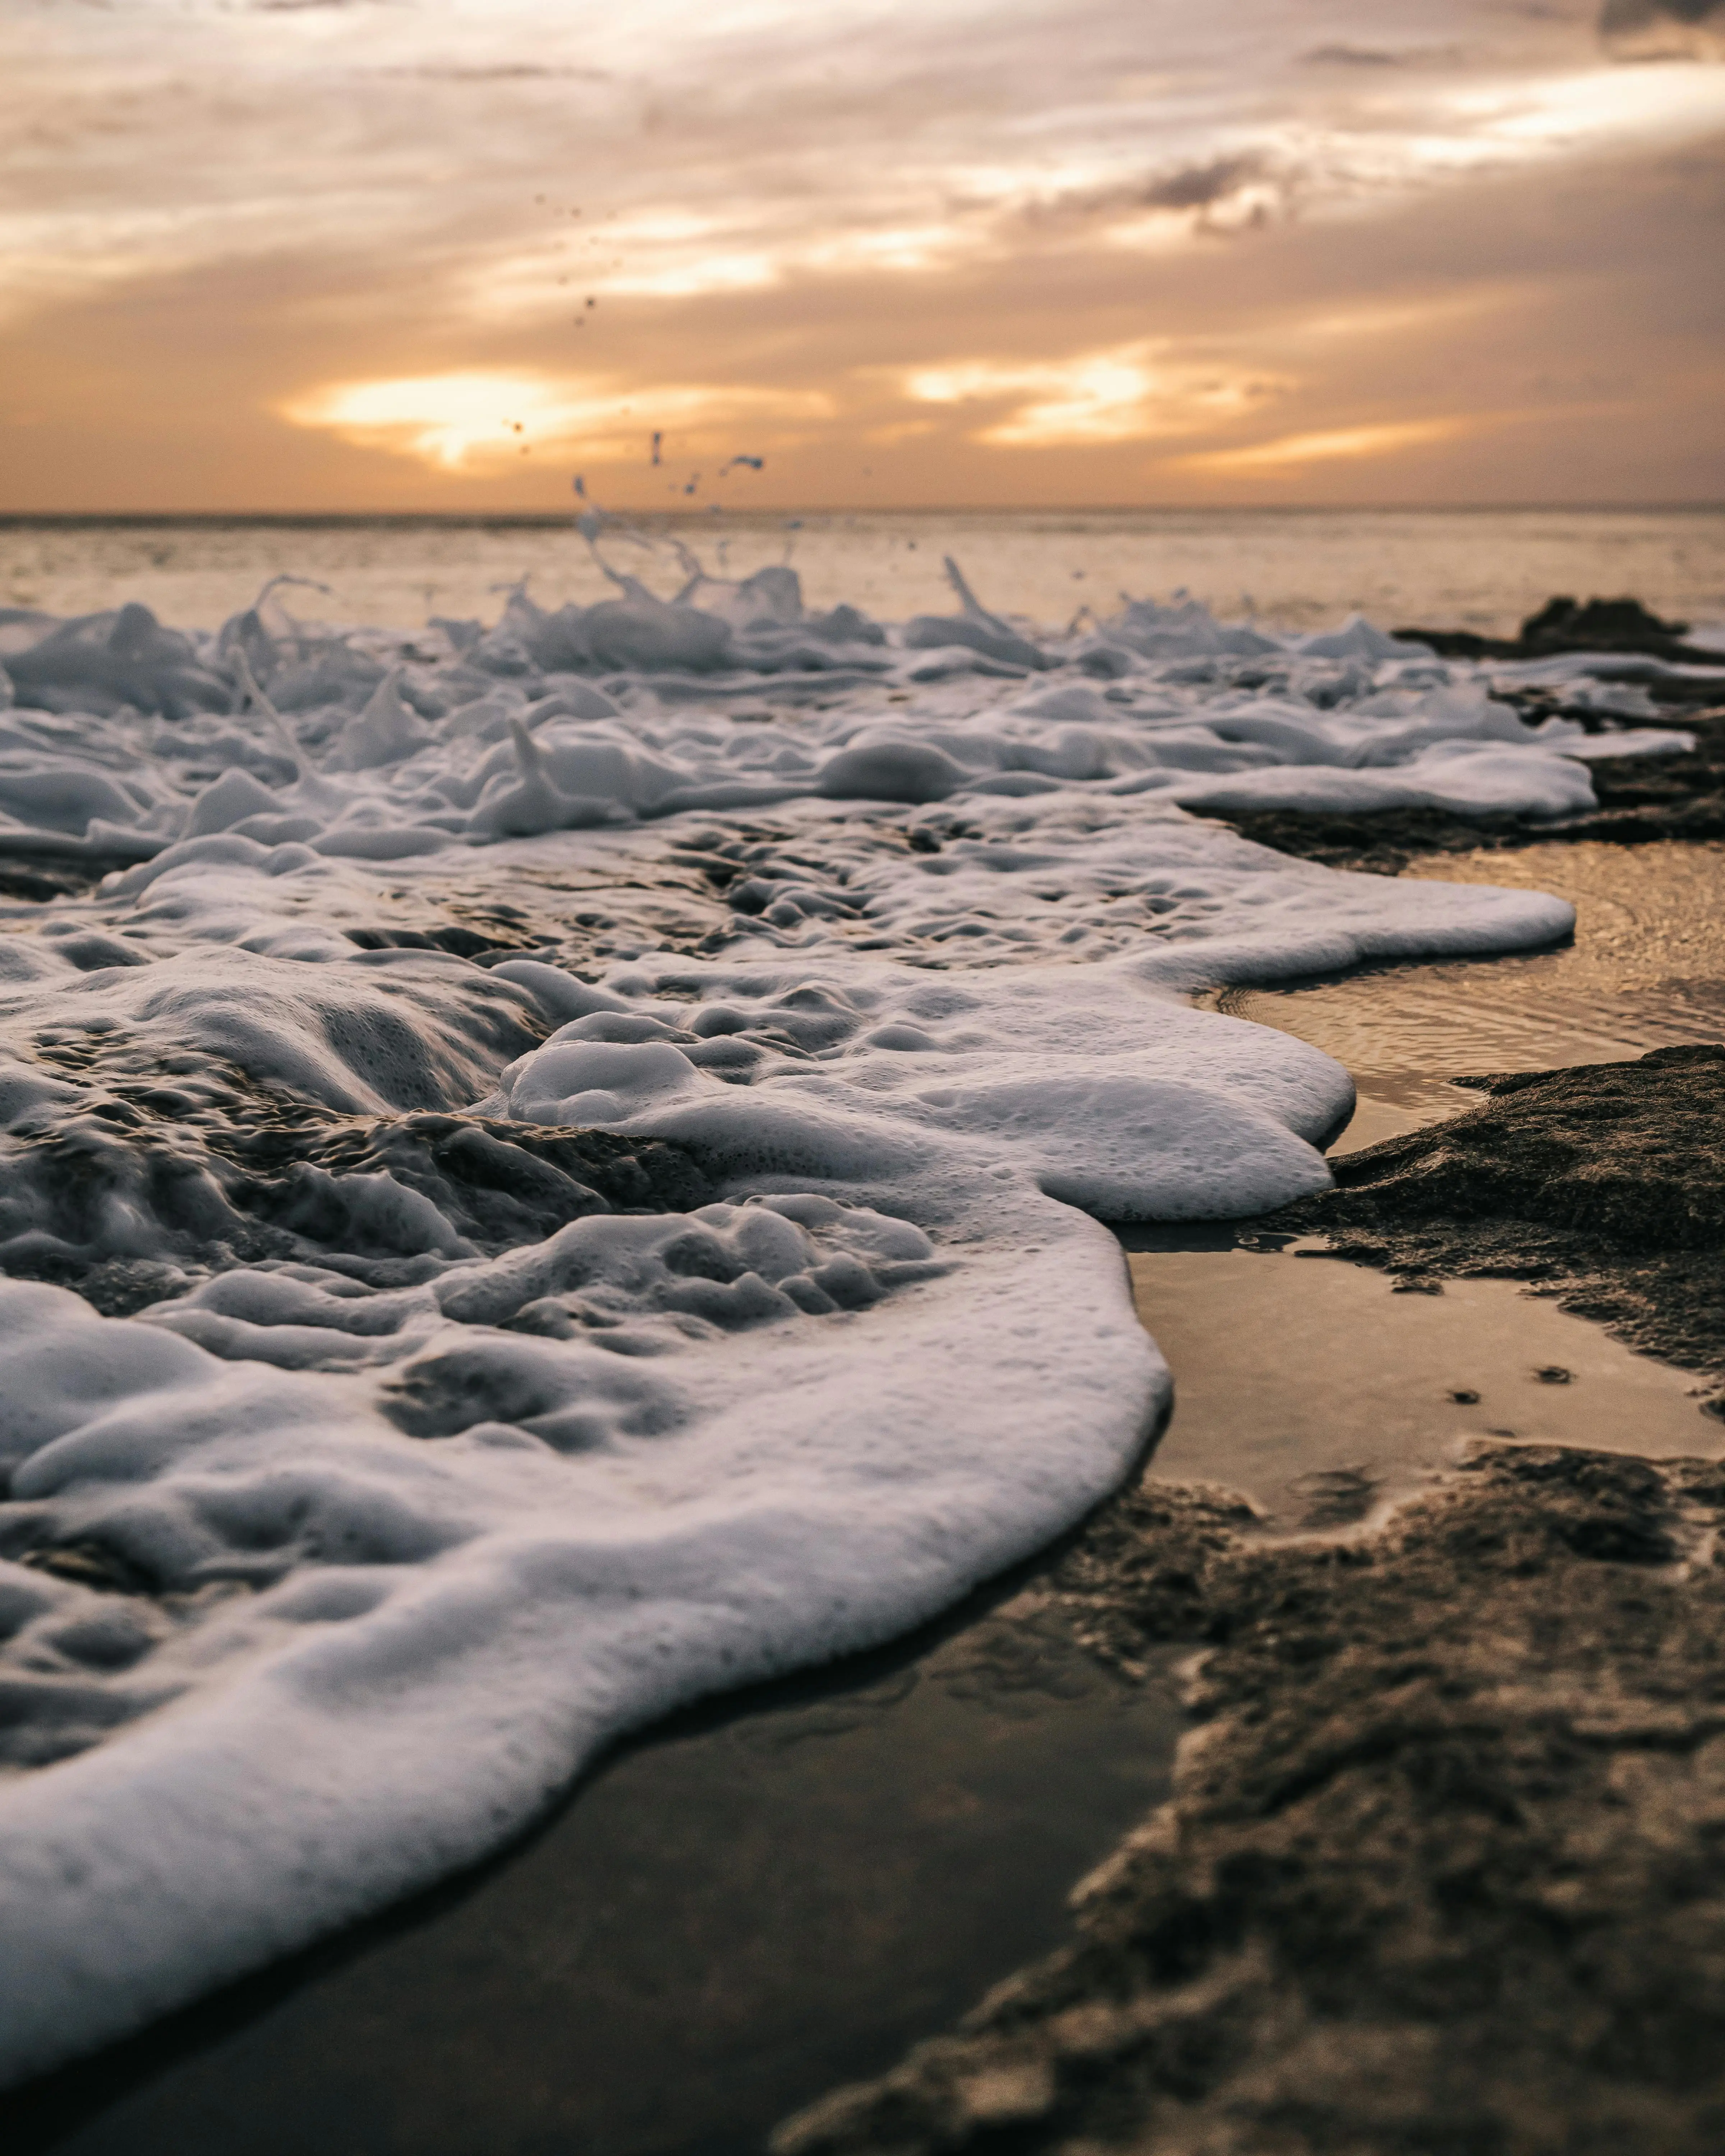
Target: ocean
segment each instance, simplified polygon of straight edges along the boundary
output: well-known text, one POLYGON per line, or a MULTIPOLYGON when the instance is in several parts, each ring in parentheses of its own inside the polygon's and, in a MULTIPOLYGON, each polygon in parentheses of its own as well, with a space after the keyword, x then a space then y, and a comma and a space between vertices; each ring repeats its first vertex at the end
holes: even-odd
MULTIPOLYGON (((640 528, 681 540, 715 575, 737 577, 768 562, 789 562, 814 608, 846 602, 890 619, 943 605, 942 557, 952 555, 988 605, 1047 625, 1062 624, 1085 605, 1105 613, 1122 594, 1164 598, 1183 589, 1224 617, 1258 616, 1292 629, 1322 628, 1356 609, 1386 628, 1419 623, 1502 634, 1555 593, 1637 596, 1656 611, 1705 626, 1725 625, 1725 509, 1516 510, 810 512, 801 516, 655 517, 640 528)), ((542 606, 607 597, 605 580, 566 519, 0 519, 0 603, 72 614, 135 598, 179 627, 212 626, 248 603, 267 578, 290 572, 326 584, 329 598, 296 608, 352 622, 416 627, 434 614, 491 618, 503 588, 524 579, 542 606)), ((675 559, 665 548, 655 572, 660 587, 675 581, 675 559)))

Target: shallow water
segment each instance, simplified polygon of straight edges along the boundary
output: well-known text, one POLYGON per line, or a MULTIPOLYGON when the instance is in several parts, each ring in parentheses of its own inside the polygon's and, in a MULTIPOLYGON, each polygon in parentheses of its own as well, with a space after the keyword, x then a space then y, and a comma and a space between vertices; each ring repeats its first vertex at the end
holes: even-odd
POLYGON ((1213 1007, 1292 1034, 1324 1050, 1348 1066, 1360 1095, 1357 1114, 1334 1152, 1349 1152, 1476 1104, 1476 1096, 1450 1082, 1461 1075, 1525 1070, 1636 1056, 1657 1046, 1725 1040, 1725 844, 1662 843, 1629 848, 1590 842, 1445 856, 1412 865, 1407 875, 1424 880, 1507 886, 1554 893, 1577 908, 1574 938, 1548 950, 1484 960, 1358 970, 1343 977, 1270 988, 1228 988, 1213 998, 1213 1007))
POLYGON ((685 1717, 616 1757, 527 1842, 492 1866, 11 2100, 7 2148, 84 2156, 754 2156, 773 2123, 837 2082, 884 2071, 909 2043, 962 2012, 991 1980, 1063 1940, 1066 1892, 1165 1792, 1179 1717, 1165 1662, 1139 1687, 1106 1675, 1028 1590, 990 1613, 968 1612, 899 1650, 685 1717))
POLYGON ((1440 1294, 1401 1291, 1386 1274, 1312 1251, 1273 1254, 1230 1248, 1227 1229, 1202 1238, 1131 1230, 1127 1237, 1137 1310, 1176 1372, 1176 1414, 1154 1460, 1158 1480, 1219 1482, 1256 1498, 1279 1532, 1346 1527, 1445 1470, 1470 1437, 1512 1438, 1659 1456, 1720 1456, 1725 1430, 1701 1409, 1716 1386, 1630 1350, 1589 1322, 1505 1280, 1450 1280, 1440 1294))
MULTIPOLYGON (((895 618, 944 603, 940 560, 952 552, 994 605, 1053 625, 1086 603, 1106 612, 1122 591, 1164 595, 1179 587, 1230 614, 1245 608, 1293 628, 1317 628, 1355 608, 1384 624, 1458 624, 1490 634, 1509 631, 1553 593, 1636 593, 1658 611, 1702 624, 1725 624, 1725 514, 1716 511, 1217 511, 885 512, 685 517, 669 523, 724 574, 788 558, 801 572, 811 604, 852 603, 895 618)), ((179 625, 215 622, 249 603, 259 585, 285 565, 330 584, 335 619, 416 626, 434 613, 495 614, 497 587, 528 576, 542 603, 608 597, 603 581, 565 521, 418 522, 357 519, 331 521, 0 520, 0 603, 72 613, 136 598, 179 625)))
MULTIPOLYGON (((1512 1281, 1448 1281, 1440 1295, 1399 1292, 1386 1275, 1301 1247, 1280 1254, 1237 1250, 1227 1225, 1193 1231, 1142 1229, 1126 1233, 1137 1309, 1176 1374, 1176 1414, 1155 1460, 1158 1478, 1213 1480, 1249 1491, 1285 1530, 1346 1524, 1442 1469, 1469 1436, 1506 1436, 1655 1455, 1719 1456, 1725 1433, 1700 1407, 1717 1386, 1637 1353, 1512 1281)), ((1320 1046, 1348 1066, 1360 1093, 1355 1116, 1331 1152, 1347 1152, 1479 1105, 1455 1076, 1630 1058, 1656 1046, 1725 1039, 1725 845, 1670 844, 1630 848, 1589 844, 1441 858, 1409 871, 1430 880, 1508 885, 1557 892, 1577 907, 1574 938, 1548 951, 1479 962, 1363 969, 1327 982, 1223 992, 1218 1007, 1320 1046)))
MULTIPOLYGON (((1029 1590, 894 1653, 689 1715, 619 1754, 536 1834, 491 1866, 67 2074, 15 2112, 14 2146, 81 2156, 199 2156, 240 2146, 272 2156, 362 2144, 374 2156, 526 2155, 698 2156, 756 2148, 771 2123, 838 2082, 878 2071, 1013 1967, 1060 1943, 1065 1892, 1163 1793, 1178 1720, 1165 1666, 1141 1692, 1122 1689, 1074 1648, 1029 1590)), ((1218 1481, 1251 1491, 1281 1531, 1340 1531, 1443 1466, 1468 1435, 1513 1435, 1660 1453, 1718 1452, 1725 1431, 1700 1414, 1696 1378, 1625 1351, 1594 1327, 1504 1281, 1450 1282, 1441 1296, 1397 1294, 1382 1273, 1314 1255, 1242 1252, 1221 1226, 1128 1234, 1137 1306, 1176 1371, 1177 1415, 1154 1460, 1158 1479, 1218 1481)), ((1366 1117, 1407 1123, 1471 1105, 1446 1076, 1480 1067, 1533 1067, 1706 1036, 1702 989, 1717 936, 1705 906, 1725 848, 1552 848, 1437 863, 1428 872, 1560 890, 1579 905, 1574 945, 1519 959, 1389 970, 1230 1000, 1354 1062, 1366 1117)))
MULTIPOLYGON (((20 899, 0 937, 8 1113, 0 1195, 9 1671, 19 1718, 4 1734, 0 2076, 39 2072, 484 1858, 619 1738, 704 1695, 879 1645, 1044 1546, 1120 1481, 1167 1392, 1102 1219, 1255 1214, 1323 1185, 1320 1143, 1352 1096, 1343 1067, 1300 1040, 1178 1001, 1191 988, 1404 957, 1536 948, 1574 921, 1561 900, 1332 872, 1257 848, 1173 805, 1394 803, 1558 814, 1588 804, 1594 737, 1559 716, 1530 730, 1477 668, 1399 644, 1362 619, 1309 639, 1146 603, 1040 644, 988 610, 953 570, 954 613, 885 625, 849 607, 812 613, 783 567, 660 600, 616 572, 624 598, 549 613, 516 592, 496 624, 311 633, 272 600, 195 636, 167 630, 138 603, 71 622, 17 613, 3 623, 5 844, 33 860, 128 861, 86 896, 20 899), (554 1132, 687 1147, 701 1173, 619 1216, 554 1132)), ((1565 692, 1635 720, 1641 698, 1589 675, 1565 692)))
MULTIPOLYGON (((1586 803, 1595 737, 1560 718, 1530 732, 1475 667, 1439 661, 1356 620, 1327 636, 1276 635, 1149 603, 1038 645, 953 578, 959 612, 884 626, 850 608, 812 614, 784 568, 751 578, 547 612, 515 593, 498 625, 309 634, 275 604, 182 638, 133 603, 72 624, 15 615, 4 629, 7 843, 33 859, 131 861, 85 896, 19 901, 0 937, 8 1074, 3 1301, 8 1695, 0 2073, 39 2072, 429 1887, 503 1846, 619 1738, 703 1697, 896 1637, 1066 1530, 1125 1475, 1168 1391, 1101 1219, 1197 1219, 1260 1213, 1323 1185, 1321 1144, 1352 1096, 1343 1066, 1290 1034, 1183 1005, 1180 992, 1374 959, 1538 949, 1574 916, 1532 889, 1445 888, 1288 862, 1170 805, 1382 801, 1559 813, 1586 803), (572 1129, 614 1147, 685 1146, 683 1179, 588 1189, 603 1163, 558 1151, 572 1129)), ((1625 716, 1645 716, 1614 685, 1577 680, 1625 716)))

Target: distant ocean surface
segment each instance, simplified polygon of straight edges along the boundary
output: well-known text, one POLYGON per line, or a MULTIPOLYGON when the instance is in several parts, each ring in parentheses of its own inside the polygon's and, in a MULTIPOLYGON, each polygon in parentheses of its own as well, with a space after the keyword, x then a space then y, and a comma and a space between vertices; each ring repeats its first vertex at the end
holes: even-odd
MULTIPOLYGON (((736 575, 787 559, 800 572, 808 603, 821 608, 845 601, 889 620, 947 606, 941 558, 952 554, 988 606, 1048 625, 1063 624, 1086 604, 1106 614, 1122 593, 1163 599, 1183 588, 1226 618, 1255 614, 1290 629, 1315 629, 1357 608, 1385 628, 1412 624, 1507 632, 1553 593, 1635 597, 1702 628, 1725 629, 1725 511, 1242 511, 857 512, 618 519, 607 542, 608 557, 668 594, 680 576, 672 537, 695 552, 709 573, 736 575), (651 551, 629 542, 629 532, 660 537, 651 551)), ((329 588, 291 597, 295 613, 343 623, 416 628, 433 613, 495 618, 503 588, 525 578, 542 606, 606 596, 604 578, 567 519, 0 519, 0 603, 70 614, 138 600, 176 626, 212 626, 249 602, 267 578, 290 572, 329 588)))

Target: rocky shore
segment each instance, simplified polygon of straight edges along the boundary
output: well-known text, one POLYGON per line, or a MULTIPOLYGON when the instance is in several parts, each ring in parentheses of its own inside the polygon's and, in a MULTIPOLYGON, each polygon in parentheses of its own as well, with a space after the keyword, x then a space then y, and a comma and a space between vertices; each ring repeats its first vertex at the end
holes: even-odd
POLYGON ((1415 857, 1588 839, 1634 844, 1666 840, 1714 840, 1725 837, 1725 709, 1672 711, 1668 722, 1696 737, 1694 749, 1676 754, 1604 758, 1590 766, 1597 808, 1557 823, 1521 817, 1463 817, 1435 808, 1392 809, 1369 814, 1263 811, 1232 814, 1223 819, 1245 837, 1285 854, 1339 868, 1395 876, 1415 857))
POLYGON ((1320 1232, 1337 1252, 1402 1275, 1408 1284, 1439 1286, 1441 1274, 1487 1274, 1536 1281, 1577 1312, 1609 1324, 1635 1346, 1690 1368, 1717 1373, 1725 1364, 1725 1046, 1698 1045, 1656 1049, 1638 1060, 1461 1081, 1486 1094, 1480 1109, 1335 1160, 1336 1188, 1270 1217, 1266 1232, 1320 1232))
POLYGON ((932 2156, 935 2151, 1153 2151, 1162 2156, 1427 2156, 1458 2150, 1507 2156, 1711 2152, 1725 2135, 1725 1722, 1724 1468, 1543 1448, 1482 1445, 1452 1480, 1353 1540, 1272 1544, 1255 1535, 1250 1508, 1219 1491, 1146 1484, 1109 1509, 1055 1575, 1057 1589, 1084 1607, 1098 1652, 1129 1661, 1153 1642, 1190 1641, 1189 1711, 1171 1799, 1077 1894, 1071 1945, 998 1989, 952 2034, 922 2045, 880 2082, 835 2094, 779 2131, 774 2156, 932 2156))
MULTIPOLYGON (((1477 1441, 1455 1476, 1343 1538, 1272 1541, 1245 1498, 1149 1479, 1105 1510, 1058 1564, 1049 1584, 1100 1657, 1129 1671, 1154 1647, 1186 1644, 1189 1712, 1171 1798, 1076 1894, 1072 1943, 995 1990, 952 2034, 922 2045, 883 2080, 838 2093, 781 2129, 774 2156, 935 2156, 935 2151, 1153 2151, 1163 2156, 1405 2156, 1451 2150, 1532 2156, 1622 2150, 1700 2156, 1725 2134, 1725 1465, 1477 1441)), ((1476 1111, 1338 1161, 1337 1189, 1269 1217, 1265 1234, 1322 1233, 1335 1249, 1437 1290, 1445 1272, 1496 1272, 1538 1282, 1646 1347, 1716 1377, 1725 1372, 1725 1048, 1659 1050, 1634 1062, 1486 1080, 1476 1111)))
MULTIPOLYGON (((1725 666, 1725 653, 1681 641, 1685 624, 1663 622, 1634 599, 1576 601, 1558 597, 1524 624, 1519 638, 1494 639, 1465 632, 1407 628, 1396 634, 1427 644, 1445 657, 1519 661, 1592 652, 1626 654, 1614 675, 1644 690, 1664 723, 1694 736, 1694 749, 1678 754, 1600 758, 1590 764, 1597 808, 1558 823, 1521 817, 1465 817, 1434 808, 1393 809, 1369 814, 1266 811, 1230 814, 1223 819, 1244 836, 1281 852, 1336 867, 1394 875, 1416 855, 1516 847, 1559 839, 1591 839, 1633 844, 1664 839, 1705 840, 1725 838, 1725 706, 1717 670, 1707 675, 1675 670, 1725 666)), ((1534 722, 1558 715, 1599 732, 1601 718, 1591 707, 1567 702, 1561 685, 1504 688, 1494 692, 1534 722)))

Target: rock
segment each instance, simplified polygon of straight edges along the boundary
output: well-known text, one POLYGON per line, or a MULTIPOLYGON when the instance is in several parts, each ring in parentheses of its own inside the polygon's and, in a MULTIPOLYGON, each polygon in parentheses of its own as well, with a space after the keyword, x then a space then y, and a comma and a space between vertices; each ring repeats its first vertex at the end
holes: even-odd
POLYGON ((1651 641, 1665 644, 1686 635, 1689 624, 1664 621, 1632 596, 1609 600, 1591 598, 1584 606, 1568 596, 1558 596, 1521 624, 1521 642, 1527 649, 1553 652, 1597 649, 1645 649, 1651 641))
POLYGON ((1710 2156, 1725 2134, 1725 1574, 1712 1539, 1725 1518, 1725 1468, 1548 1448, 1482 1445, 1458 1476, 1354 1541, 1268 1544, 1222 1494, 1146 1484, 1109 1508, 1055 1574, 1053 1586, 1084 1614, 1097 1650, 1129 1666, 1153 1643, 1186 1638, 1205 1650, 1189 1682, 1196 1727, 1180 1748, 1173 1797, 1078 1893, 1071 1944, 998 1988, 950 2034, 921 2045, 880 2080, 837 2092, 778 2130, 773 2156, 952 2156, 955 2151, 1156 2151, 1156 2156, 1710 2156))
POLYGON ((1392 632, 1396 640, 1423 643, 1444 658, 1529 660, 1574 651, 1643 653, 1669 660, 1717 665, 1720 654, 1683 643, 1689 624, 1663 621, 1636 598, 1626 596, 1612 599, 1590 598, 1583 604, 1568 595, 1558 595, 1523 621, 1517 639, 1488 637, 1469 631, 1407 628, 1392 632))
POLYGON ((1401 1273, 1493 1274, 1546 1281, 1568 1306, 1609 1322, 1635 1345, 1700 1370, 1725 1371, 1725 1046, 1664 1047, 1631 1060, 1461 1081, 1486 1094, 1478 1110, 1335 1160, 1336 1187, 1268 1216, 1262 1228, 1324 1235, 1338 1251, 1401 1273))
POLYGON ((1681 725, 1696 738, 1693 751, 1672 755, 1606 758, 1589 765, 1598 809, 1555 824, 1515 817, 1466 819, 1440 809, 1395 809, 1368 814, 1304 814, 1276 810, 1230 814, 1219 819, 1256 843, 1332 866, 1395 875, 1417 855, 1502 849, 1584 839, 1631 844, 1670 839, 1693 841, 1725 839, 1725 710, 1682 713, 1681 725))
MULTIPOLYGON (((1195 1648, 1173 1796, 1076 1895, 1074 1938, 877 2081, 837 2092, 779 2129, 773 2156, 918 2156, 1131 2150, 1162 2156, 1712 2156, 1725 2129, 1725 1464, 1479 1441, 1458 1473, 1376 1523, 1350 1499, 1325 1515, 1330 1538, 1271 1542, 1245 1499, 1147 1481, 1101 1510, 1045 1581, 1091 1651, 1130 1674, 1171 1642, 1195 1648)), ((1266 1230, 1323 1233, 1338 1250, 1414 1275, 1492 1271, 1543 1279, 1645 1344, 1705 1368, 1725 1369, 1725 1046, 1660 1049, 1636 1061, 1481 1079, 1476 1112, 1337 1161, 1337 1188, 1269 1215, 1266 1230)))

